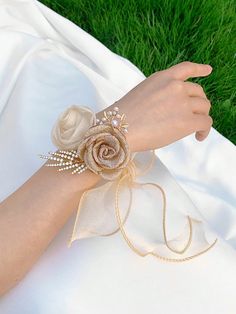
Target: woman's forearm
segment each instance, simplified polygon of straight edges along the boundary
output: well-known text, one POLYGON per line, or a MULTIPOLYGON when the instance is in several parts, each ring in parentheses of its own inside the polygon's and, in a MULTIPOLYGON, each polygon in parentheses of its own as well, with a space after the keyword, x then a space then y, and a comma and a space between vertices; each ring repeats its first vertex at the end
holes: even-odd
POLYGON ((57 172, 54 167, 43 166, 19 188, 4 200, 0 205, 0 295, 2 295, 18 283, 30 269, 37 260, 71 215, 78 204, 83 191, 94 186, 99 181, 99 176, 87 170, 80 174, 73 175, 68 171, 57 172))

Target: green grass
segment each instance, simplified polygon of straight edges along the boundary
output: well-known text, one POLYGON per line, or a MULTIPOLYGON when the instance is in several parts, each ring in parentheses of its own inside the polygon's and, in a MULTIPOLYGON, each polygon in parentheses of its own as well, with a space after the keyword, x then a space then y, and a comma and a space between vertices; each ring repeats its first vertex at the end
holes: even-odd
POLYGON ((93 0, 40 0, 46 5, 78 25, 83 29, 99 40, 111 50, 127 58, 137 66, 147 76, 156 71, 161 70, 185 60, 202 63, 209 63, 214 68, 210 77, 190 79, 188 80, 200 83, 203 87, 212 104, 210 114, 213 119, 213 127, 236 145, 236 105, 235 101, 236 87, 236 68, 235 64, 236 58, 236 21, 235 2, 231 0, 93 0))

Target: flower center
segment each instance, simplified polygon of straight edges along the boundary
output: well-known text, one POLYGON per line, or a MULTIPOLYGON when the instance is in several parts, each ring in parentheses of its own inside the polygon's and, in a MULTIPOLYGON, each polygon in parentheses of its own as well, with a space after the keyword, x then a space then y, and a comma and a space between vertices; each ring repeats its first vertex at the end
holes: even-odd
POLYGON ((109 159, 115 156, 116 154, 116 150, 112 147, 105 145, 107 144, 102 144, 100 147, 99 152, 99 156, 100 158, 109 159))

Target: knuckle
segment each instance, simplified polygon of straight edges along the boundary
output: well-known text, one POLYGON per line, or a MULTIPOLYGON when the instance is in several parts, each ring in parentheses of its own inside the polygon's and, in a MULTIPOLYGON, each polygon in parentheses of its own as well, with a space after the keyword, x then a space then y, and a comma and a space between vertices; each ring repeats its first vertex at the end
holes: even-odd
POLYGON ((210 119, 209 123, 211 127, 213 123, 213 120, 211 116, 209 116, 209 121, 210 119))
POLYGON ((213 124, 213 118, 210 116, 208 116, 208 122, 209 126, 212 126, 213 124))
POLYGON ((198 94, 203 96, 203 97, 207 99, 204 89, 201 85, 197 83, 193 83, 196 88, 196 90, 198 94))
POLYGON ((209 129, 213 124, 213 120, 211 116, 210 115, 206 115, 198 114, 198 116, 194 119, 193 123, 193 127, 194 131, 204 131, 209 129))
POLYGON ((209 111, 211 107, 211 103, 209 99, 207 99, 205 100, 207 108, 209 111))
POLYGON ((199 93, 205 95, 205 92, 203 87, 201 87, 203 86, 197 83, 193 82, 194 85, 197 89, 199 93))
POLYGON ((200 84, 196 83, 195 82, 197 89, 198 87, 199 91, 202 91, 200 92, 204 93, 204 89, 203 88, 200 84))

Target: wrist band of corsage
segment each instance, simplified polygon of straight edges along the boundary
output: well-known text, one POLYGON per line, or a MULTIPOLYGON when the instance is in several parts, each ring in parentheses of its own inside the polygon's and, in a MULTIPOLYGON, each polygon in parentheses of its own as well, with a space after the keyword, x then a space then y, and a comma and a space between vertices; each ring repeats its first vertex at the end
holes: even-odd
MULTIPOLYGON (((116 182, 116 187, 114 195, 115 214, 118 225, 117 231, 105 235, 111 235, 120 230, 123 237, 128 245, 134 252, 143 257, 148 255, 152 255, 157 258, 170 262, 176 262, 187 261, 204 253, 216 244, 217 239, 209 246, 196 254, 182 258, 172 258, 163 256, 153 251, 142 252, 131 240, 128 236, 125 230, 124 225, 127 220, 131 207, 132 197, 127 211, 125 217, 122 222, 119 200, 120 191, 123 181, 128 179, 130 186, 130 196, 132 192, 131 186, 135 183, 136 172, 134 158, 130 151, 126 136, 128 129, 128 125, 125 114, 120 113, 119 108, 114 106, 112 110, 104 111, 101 119, 96 118, 96 114, 87 107, 83 106, 73 105, 68 108, 60 115, 51 131, 51 136, 53 144, 59 149, 55 152, 50 152, 46 155, 39 154, 40 158, 53 161, 53 163, 45 163, 45 166, 52 167, 57 167, 59 171, 69 171, 73 174, 80 174, 86 170, 90 170, 94 173, 99 175, 105 180, 116 182)), ((162 225, 165 245, 168 249, 177 254, 182 254, 187 250, 191 243, 192 239, 192 223, 191 218, 187 215, 189 227, 189 236, 186 245, 180 250, 171 247, 167 240, 166 231, 166 198, 165 193, 162 187, 156 183, 150 182, 140 184, 143 186, 150 185, 160 190, 163 198, 163 216, 162 225)), ((81 197, 70 243, 76 238, 73 235, 79 220, 79 216, 86 191, 81 197)))

